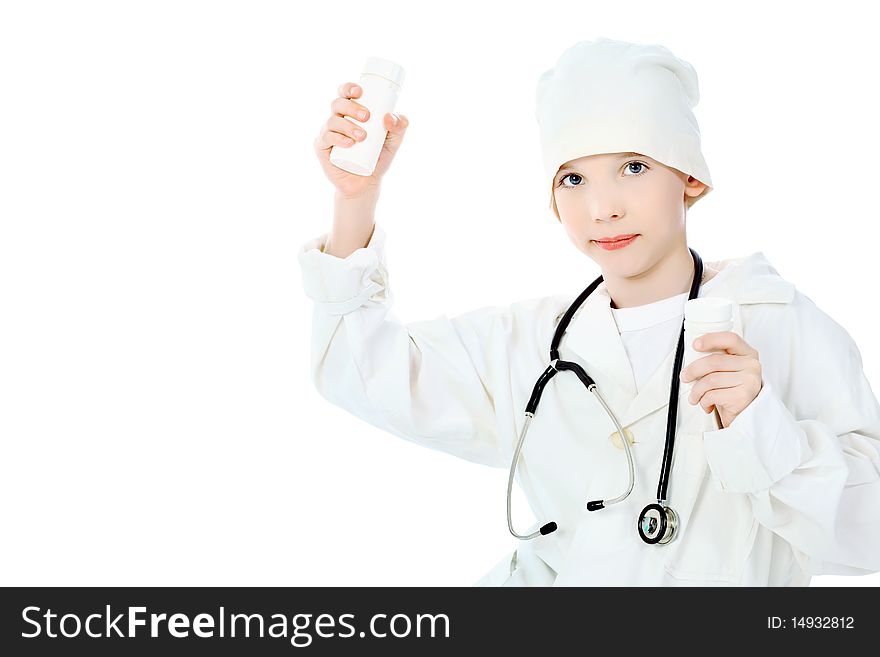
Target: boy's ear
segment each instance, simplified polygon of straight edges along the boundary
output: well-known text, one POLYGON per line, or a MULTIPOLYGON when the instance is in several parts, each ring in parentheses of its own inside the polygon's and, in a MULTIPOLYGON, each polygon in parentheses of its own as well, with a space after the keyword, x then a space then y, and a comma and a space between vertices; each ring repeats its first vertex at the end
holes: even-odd
POLYGON ((692 176, 687 176, 685 183, 685 189, 693 192, 687 195, 695 199, 702 195, 708 187, 706 184, 697 179, 692 176))

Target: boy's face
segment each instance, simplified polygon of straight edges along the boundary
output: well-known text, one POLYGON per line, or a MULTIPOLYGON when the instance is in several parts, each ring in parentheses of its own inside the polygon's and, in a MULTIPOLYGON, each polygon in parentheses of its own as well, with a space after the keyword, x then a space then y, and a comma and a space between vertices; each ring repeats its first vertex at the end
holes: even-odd
POLYGON ((648 269, 670 252, 686 244, 685 223, 686 211, 685 196, 699 196, 707 186, 696 179, 646 156, 633 153, 612 153, 587 156, 566 162, 558 171, 552 184, 560 220, 575 246, 595 261, 603 271, 619 276, 633 276, 648 269), (604 249, 593 241, 623 234, 639 234, 625 247, 613 250, 604 249))

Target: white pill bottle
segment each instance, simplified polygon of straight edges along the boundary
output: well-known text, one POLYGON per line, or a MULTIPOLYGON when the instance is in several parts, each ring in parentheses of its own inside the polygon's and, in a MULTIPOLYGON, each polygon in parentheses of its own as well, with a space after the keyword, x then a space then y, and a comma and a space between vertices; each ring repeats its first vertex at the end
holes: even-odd
POLYGON ((329 159, 332 164, 351 173, 364 176, 372 175, 381 153, 387 134, 384 124, 384 115, 393 111, 400 93, 405 76, 405 71, 401 66, 387 59, 376 57, 368 57, 359 81, 363 93, 353 100, 367 108, 369 115, 367 122, 361 122, 356 117, 342 115, 361 127, 366 133, 366 138, 347 147, 333 146, 330 151, 329 159))
MULTIPOLYGON (((714 353, 726 353, 726 350, 698 351, 693 348, 693 342, 699 337, 707 333, 729 331, 733 331, 733 301, 720 297, 706 297, 686 300, 684 316, 684 348, 682 370, 694 361, 714 353)), ((694 385, 694 380, 684 383, 680 383, 679 398, 686 403, 694 385)), ((714 416, 719 428, 723 428, 716 406, 714 416)))

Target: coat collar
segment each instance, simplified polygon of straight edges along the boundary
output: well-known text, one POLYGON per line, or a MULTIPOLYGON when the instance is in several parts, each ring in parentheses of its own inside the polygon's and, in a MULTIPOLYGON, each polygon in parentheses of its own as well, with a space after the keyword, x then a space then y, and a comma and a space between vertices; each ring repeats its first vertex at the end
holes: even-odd
MULTIPOLYGON (((572 319, 560 345, 560 357, 580 363, 591 377, 595 379, 600 393, 618 416, 622 426, 628 426, 668 404, 675 351, 674 347, 639 391, 637 391, 630 362, 613 317, 610 296, 603 281, 586 300, 572 319)), ((748 256, 717 261, 704 261, 704 266, 718 270, 709 289, 698 294, 700 298, 715 296, 728 298, 734 301, 734 331, 742 335, 742 326, 739 305, 759 303, 790 303, 794 294, 794 286, 780 276, 760 250, 748 256)))

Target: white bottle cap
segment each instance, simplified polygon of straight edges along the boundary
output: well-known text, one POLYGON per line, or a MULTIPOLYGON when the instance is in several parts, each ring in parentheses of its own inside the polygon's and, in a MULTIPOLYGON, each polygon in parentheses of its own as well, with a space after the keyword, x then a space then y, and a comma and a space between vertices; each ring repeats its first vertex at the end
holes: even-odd
POLYGON ((366 62, 362 74, 373 74, 385 78, 401 87, 405 77, 405 71, 401 66, 387 59, 376 57, 369 57, 366 62))
POLYGON ((733 310, 732 301, 728 299, 720 297, 706 297, 686 300, 685 305, 685 319, 691 322, 724 322, 732 319, 733 315, 733 310))

